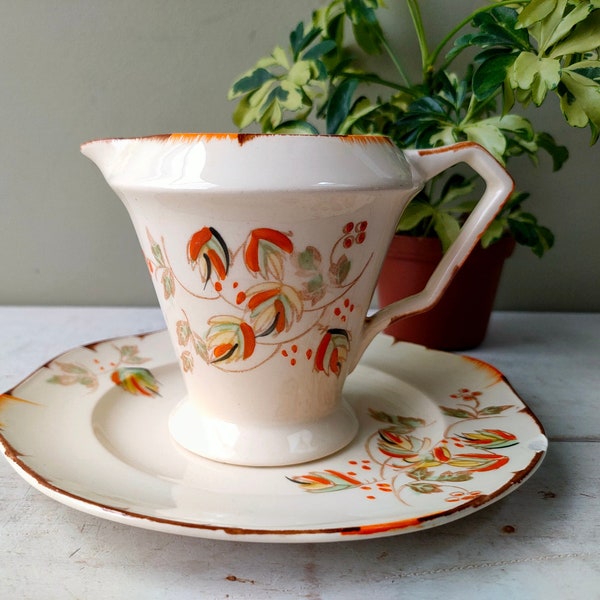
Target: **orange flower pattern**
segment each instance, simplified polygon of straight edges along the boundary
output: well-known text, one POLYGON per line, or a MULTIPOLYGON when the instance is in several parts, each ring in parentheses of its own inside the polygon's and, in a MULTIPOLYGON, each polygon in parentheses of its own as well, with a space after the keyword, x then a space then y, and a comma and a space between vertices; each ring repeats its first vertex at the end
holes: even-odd
POLYGON ((339 376, 343 363, 346 361, 349 349, 350 341, 348 332, 342 329, 329 329, 323 337, 317 349, 314 364, 314 369, 328 374, 332 373, 339 376))
POLYGON ((200 273, 201 279, 206 285, 214 272, 219 280, 224 280, 227 275, 230 261, 229 252, 223 239, 217 231, 211 227, 205 227, 193 234, 188 243, 188 258, 193 269, 198 266, 200 273))
POLYGON ((482 406, 482 392, 463 389, 449 397, 454 401, 454 406, 442 407, 442 413, 454 421, 445 429, 442 439, 435 442, 419 431, 431 425, 420 418, 389 414, 385 412, 370 410, 370 417, 378 426, 368 438, 365 444, 366 458, 348 461, 350 469, 346 472, 335 470, 315 471, 287 478, 308 492, 317 493, 355 489, 364 491, 368 500, 375 500, 378 493, 393 493, 399 501, 408 504, 418 494, 445 493, 447 503, 466 502, 477 498, 482 492, 468 488, 468 482, 473 478, 473 474, 501 469, 510 463, 510 453, 498 452, 519 444, 516 434, 501 429, 483 428, 471 430, 464 425, 477 420, 497 417, 514 406, 510 405, 499 405, 482 406), (372 473, 376 469, 374 476, 362 477, 357 473, 358 466, 366 473, 372 473))
POLYGON ((106 364, 102 364, 98 359, 93 360, 93 367, 77 363, 55 360, 50 363, 49 368, 52 374, 47 380, 48 383, 66 386, 75 385, 81 385, 87 388, 91 392, 98 388, 100 376, 108 374, 113 384, 120 387, 127 392, 133 395, 151 396, 159 396, 159 383, 151 371, 143 367, 139 366, 151 359, 139 356, 139 351, 137 345, 115 346, 115 359, 106 364))
POLYGON ((278 280, 282 280, 284 272, 284 255, 293 253, 293 244, 289 236, 276 230, 268 228, 259 228, 251 232, 246 243, 244 255, 246 265, 249 271, 255 274, 259 274, 266 279, 271 276, 278 280))
MULTIPOLYGON (((185 313, 177 325, 177 341, 182 350, 180 360, 185 371, 193 372, 196 358, 223 369, 234 363, 246 362, 251 369, 251 361, 259 344, 283 344, 293 334, 296 341, 315 327, 324 332, 318 347, 306 349, 305 356, 313 362, 313 369, 327 376, 340 376, 350 350, 351 335, 343 326, 346 316, 340 316, 342 308, 337 307, 333 315, 326 315, 328 307, 345 296, 344 310, 355 310, 346 294, 358 280, 370 258, 357 249, 356 254, 362 266, 354 266, 350 249, 361 245, 366 240, 368 221, 346 223, 332 244, 328 262, 322 258, 328 255, 311 245, 296 250, 293 233, 264 227, 252 229, 241 246, 231 249, 216 227, 205 226, 194 232, 187 241, 186 254, 191 270, 198 270, 205 292, 197 297, 208 299, 225 298, 237 313, 214 315, 207 320, 204 331, 195 330, 185 313), (239 289, 237 281, 230 286, 235 289, 234 297, 225 297, 225 291, 234 263, 241 261, 240 265, 258 282, 245 289, 239 289), (305 314, 319 312, 321 320, 312 317, 303 321, 305 314)), ((163 239, 158 244, 147 230, 152 255, 146 258, 149 270, 163 290, 165 300, 171 300, 180 289, 195 296, 177 277, 169 262, 163 239)))
POLYGON ((134 367, 122 367, 112 372, 111 379, 114 383, 132 395, 141 395, 150 397, 159 395, 159 386, 156 379, 150 370, 144 368, 134 367))

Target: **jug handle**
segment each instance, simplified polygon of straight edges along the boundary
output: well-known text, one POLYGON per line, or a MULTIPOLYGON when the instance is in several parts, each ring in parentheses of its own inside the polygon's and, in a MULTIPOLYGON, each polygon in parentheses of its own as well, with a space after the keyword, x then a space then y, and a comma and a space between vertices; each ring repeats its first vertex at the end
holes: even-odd
POLYGON ((508 173, 492 155, 479 145, 471 142, 464 142, 448 146, 431 149, 405 150, 404 153, 411 167, 418 190, 428 180, 450 167, 460 163, 466 163, 485 181, 486 189, 476 206, 463 225, 458 236, 440 261, 423 290, 413 295, 390 304, 366 319, 357 353, 351 366, 352 370, 374 337, 396 320, 424 312, 435 305, 466 258, 479 241, 484 232, 500 211, 514 189, 514 182, 508 173))

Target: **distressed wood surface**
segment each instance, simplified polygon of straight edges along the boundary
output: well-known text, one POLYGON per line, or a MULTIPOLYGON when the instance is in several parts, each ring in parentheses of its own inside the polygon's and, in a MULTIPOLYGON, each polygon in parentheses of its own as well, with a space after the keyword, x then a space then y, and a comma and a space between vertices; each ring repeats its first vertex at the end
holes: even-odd
MULTIPOLYGON (((600 314, 495 313, 485 345, 469 353, 498 367, 543 423, 551 443, 548 454, 540 469, 520 488, 506 498, 462 520, 426 531, 388 538, 329 544, 250 544, 202 540, 137 529, 89 516, 54 502, 25 483, 3 458, 0 462, 0 599, 96 599, 299 598, 318 599, 399 598, 448 599, 457 597, 600 599, 600 460, 600 314)), ((7 390, 40 365, 71 347, 105 338, 159 329, 164 325, 158 309, 82 308, 26 308, 0 307, 0 390, 7 390)))

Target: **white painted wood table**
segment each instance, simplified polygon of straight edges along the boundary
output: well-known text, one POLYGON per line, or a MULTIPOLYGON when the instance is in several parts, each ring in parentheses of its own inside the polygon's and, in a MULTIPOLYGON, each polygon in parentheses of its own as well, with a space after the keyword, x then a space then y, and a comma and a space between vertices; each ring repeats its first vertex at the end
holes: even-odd
MULTIPOLYGON (((539 470, 514 493, 468 517, 421 532, 386 538, 328 544, 255 544, 198 539, 139 529, 89 516, 54 501, 30 487, 3 458, 0 462, 0 599, 92 599, 303 598, 318 599, 399 598, 448 599, 469 597, 535 599, 539 598, 584 599, 600 598, 600 369, 600 314, 495 313, 485 345, 468 353, 498 367, 542 422, 550 441, 549 453, 539 470)), ((0 307, 0 390, 6 391, 47 360, 75 346, 117 336, 151 331, 164 327, 158 308, 40 308, 0 307)))

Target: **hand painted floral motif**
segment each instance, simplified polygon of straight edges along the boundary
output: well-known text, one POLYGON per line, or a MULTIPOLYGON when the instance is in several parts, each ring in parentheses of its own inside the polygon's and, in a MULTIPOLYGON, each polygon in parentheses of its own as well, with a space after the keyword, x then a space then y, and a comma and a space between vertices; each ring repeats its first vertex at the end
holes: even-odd
POLYGON ((192 235, 188 243, 188 258, 193 268, 198 266, 200 273, 201 279, 206 285, 214 272, 218 280, 225 280, 229 269, 230 257, 228 249, 221 235, 213 227, 204 227, 192 235))
POLYGON ((349 471, 330 470, 314 471, 301 475, 287 478, 308 492, 316 493, 355 489, 367 492, 366 498, 374 501, 379 493, 393 493, 399 501, 409 505, 412 494, 446 493, 446 503, 464 502, 476 498, 482 492, 470 489, 466 483, 473 478, 473 474, 501 469, 510 462, 510 455, 498 452, 520 443, 517 436, 510 432, 495 428, 465 429, 465 424, 475 420, 488 419, 514 407, 510 405, 481 406, 482 393, 463 389, 449 397, 455 401, 455 406, 444 408, 443 414, 457 420, 446 428, 443 438, 434 443, 431 438, 419 432, 432 424, 415 417, 408 417, 371 410, 370 415, 375 422, 384 424, 369 436, 365 444, 366 457, 349 461, 349 471), (358 468, 365 473, 376 473, 368 477, 358 475, 358 468))
POLYGON ((49 368, 55 373, 47 379, 48 383, 67 386, 78 384, 88 388, 90 392, 97 389, 101 376, 109 375, 112 382, 126 391, 134 395, 154 396, 159 394, 159 384, 150 370, 138 366, 151 359, 140 357, 137 345, 124 345, 122 346, 114 346, 116 353, 115 359, 106 364, 102 364, 98 359, 94 359, 91 366, 84 364, 56 360, 50 363, 49 368))
POLYGON ((176 286, 191 296, 209 300, 222 299, 236 311, 232 314, 220 314, 208 319, 203 330, 193 329, 187 316, 177 323, 177 340, 182 349, 180 360, 185 371, 193 372, 195 356, 201 358, 204 362, 224 368, 234 362, 247 361, 254 356, 256 344, 269 344, 272 350, 261 354, 263 361, 277 354, 277 345, 286 343, 286 334, 293 335, 294 343, 316 327, 326 332, 317 349, 306 346, 304 353, 309 361, 314 356, 314 369, 325 374, 339 376, 350 350, 350 336, 347 330, 332 326, 349 317, 340 317, 341 311, 354 306, 346 296, 344 306, 329 309, 353 287, 370 261, 370 256, 360 255, 361 271, 353 272, 353 265, 347 253, 351 247, 361 245, 366 238, 367 221, 347 223, 332 244, 328 262, 323 260, 323 253, 313 246, 298 250, 294 246, 293 233, 264 227, 252 229, 238 248, 229 248, 224 238, 214 227, 206 226, 196 231, 187 242, 186 255, 193 271, 197 268, 205 289, 209 282, 213 284, 206 293, 194 293, 175 275, 170 265, 163 240, 158 245, 147 230, 152 256, 147 261, 151 272, 157 275, 156 283, 163 288, 165 300, 173 299, 176 286), (248 272, 254 278, 262 278, 262 282, 243 288, 239 283, 248 272), (310 312, 310 318, 303 319, 310 312))
POLYGON ((293 324, 301 319, 303 311, 303 303, 298 293, 293 287, 276 282, 268 282, 251 287, 246 294, 247 306, 250 312, 250 318, 257 337, 264 337, 272 334, 276 335, 284 331, 288 331, 293 324))
POLYGON ((349 350, 350 342, 348 332, 342 329, 329 329, 323 337, 317 349, 314 362, 314 370, 323 372, 328 375, 331 374, 338 376, 340 375, 342 365, 346 361, 349 350))
POLYGON ((227 362, 247 359, 253 354, 256 343, 253 329, 245 322, 230 316, 216 316, 209 320, 210 328, 206 336, 206 348, 208 356, 208 362, 212 363, 227 362))
POLYGON ((289 236, 279 231, 268 228, 259 228, 252 231, 247 240, 244 252, 244 259, 248 270, 254 274, 259 274, 265 279, 272 277, 278 281, 282 281, 284 276, 284 258, 285 254, 291 254, 293 250, 293 244, 289 236))
POLYGON ((122 367, 115 370, 111 375, 111 381, 129 393, 133 395, 155 396, 159 395, 159 388, 158 383, 150 370, 138 367, 122 367))
POLYGON ((160 276, 160 280, 162 287, 165 300, 175 295, 175 280, 172 269, 168 265, 161 247, 152 237, 148 231, 147 234, 149 240, 154 261, 147 258, 146 262, 151 275, 160 276))

